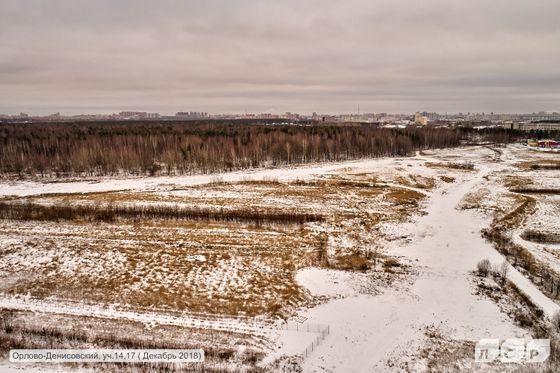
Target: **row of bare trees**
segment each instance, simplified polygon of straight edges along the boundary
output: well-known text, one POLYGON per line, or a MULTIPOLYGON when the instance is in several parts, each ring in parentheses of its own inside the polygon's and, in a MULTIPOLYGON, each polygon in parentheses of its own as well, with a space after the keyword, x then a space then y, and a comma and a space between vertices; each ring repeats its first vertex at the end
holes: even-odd
POLYGON ((95 205, 45 205, 29 202, 24 203, 8 201, 0 201, 0 219, 54 221, 65 220, 81 220, 113 222, 119 219, 134 220, 154 219, 169 220, 236 221, 253 223, 259 225, 265 223, 288 224, 302 224, 307 222, 323 220, 323 216, 319 214, 308 213, 300 211, 273 210, 259 211, 252 209, 218 209, 180 206, 176 205, 115 205, 111 204, 99 206, 95 205))
POLYGON ((135 174, 144 175, 210 173, 277 165, 355 159, 365 157, 396 156, 407 156, 417 150, 458 146, 464 138, 473 135, 466 129, 432 128, 384 129, 369 125, 263 125, 238 122, 225 123, 201 122, 194 123, 156 122, 100 122, 52 123, 8 124, 0 125, 0 174, 19 177, 28 176, 107 176, 121 174, 135 174))

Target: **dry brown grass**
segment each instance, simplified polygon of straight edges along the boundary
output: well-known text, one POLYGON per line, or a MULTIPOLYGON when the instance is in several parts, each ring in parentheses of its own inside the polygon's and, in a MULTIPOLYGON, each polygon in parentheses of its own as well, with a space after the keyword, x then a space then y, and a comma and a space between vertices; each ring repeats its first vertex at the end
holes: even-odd
MULTIPOLYGON (((97 348, 120 348, 124 349, 147 348, 177 348, 182 349, 191 348, 195 349, 202 348, 205 352, 205 364, 192 364, 177 370, 177 366, 171 371, 203 371, 208 372, 221 371, 219 366, 234 360, 238 366, 248 371, 259 371, 256 365, 265 355, 265 348, 271 344, 266 338, 231 332, 166 325, 157 325, 149 329, 142 323, 127 320, 52 314, 33 313, 22 311, 0 310, 0 319, 10 316, 11 329, 0 328, 0 355, 4 355, 12 348, 84 349, 97 348), (246 352, 238 353, 236 346, 245 346, 246 352)), ((126 365, 111 364, 107 365, 95 364, 95 371, 120 371, 143 372, 145 367, 147 372, 169 372, 170 367, 162 364, 161 371, 158 366, 126 365)), ((83 369, 87 367, 74 365, 74 369, 83 369)))
POLYGON ((371 268, 371 262, 363 254, 359 253, 353 253, 345 255, 341 255, 333 259, 332 264, 331 262, 330 267, 342 270, 349 270, 353 271, 357 270, 362 272, 371 268))
POLYGON ((524 188, 514 188, 510 189, 510 191, 515 193, 530 194, 540 194, 544 195, 547 194, 552 195, 556 195, 560 194, 560 188, 553 188, 531 187, 526 187, 524 188))
POLYGON ((473 164, 468 162, 461 162, 463 163, 457 162, 427 162, 425 163, 426 167, 440 169, 440 168, 456 170, 465 171, 474 171, 476 170, 473 164))
POLYGON ((384 264, 385 267, 398 267, 401 265, 397 259, 395 258, 390 257, 385 259, 384 264))
POLYGON ((556 170, 560 169, 560 160, 552 159, 540 159, 536 160, 530 160, 517 163, 515 166, 524 170, 538 170, 540 169, 545 170, 549 169, 550 170, 556 170))
POLYGON ((431 177, 427 177, 419 175, 410 174, 405 177, 403 176, 396 176, 395 181, 402 185, 410 187, 429 190, 434 188, 436 185, 435 179, 431 177))
POLYGON ((452 183, 456 180, 454 179, 456 178, 448 176, 444 175, 443 175, 441 176, 440 177, 440 178, 443 182, 448 183, 452 183))
POLYGON ((239 227, 232 223, 226 225, 214 224, 210 226, 190 224, 189 228, 157 225, 102 225, 88 228, 88 236, 84 237, 74 234, 76 227, 72 224, 52 226, 53 239, 47 246, 43 235, 27 236, 27 249, 14 246, 12 255, 23 259, 10 266, 6 263, 0 267, 0 273, 5 275, 15 270, 25 275, 15 282, 3 282, 1 290, 14 294, 29 294, 40 298, 53 296, 65 299, 77 299, 104 304, 111 303, 125 303, 135 307, 174 309, 201 312, 211 310, 216 313, 257 315, 273 313, 276 306, 269 301, 273 299, 286 305, 282 313, 306 300, 305 294, 296 284, 292 274, 297 268, 315 264, 318 241, 314 233, 308 231, 300 236, 301 230, 293 229, 239 227), (39 250, 37 254, 49 260, 41 266, 30 267, 26 259, 31 250, 39 250))
POLYGON ((530 277, 540 276, 539 272, 543 269, 542 265, 529 250, 513 242, 508 233, 521 226, 529 214, 530 214, 536 209, 536 200, 532 197, 520 195, 514 195, 518 203, 512 210, 500 216, 496 216, 489 229, 483 230, 483 235, 493 243, 496 249, 500 252, 516 267, 522 268, 528 272, 530 277))
POLYGON ((535 198, 529 196, 519 195, 515 195, 515 197, 518 201, 518 205, 514 209, 503 216, 494 222, 493 221, 493 226, 501 230, 506 229, 510 230, 518 227, 525 221, 526 217, 534 211, 536 207, 536 202, 535 198))
MULTIPOLYGON (((474 341, 456 340, 443 336, 441 332, 437 331, 426 331, 427 340, 426 345, 421 348, 417 353, 418 358, 423 361, 423 370, 427 372, 435 372, 460 373, 466 370, 471 371, 471 369, 465 368, 472 364, 472 357, 475 346, 474 341)), ((399 367, 405 371, 415 371, 415 367, 409 367, 407 362, 399 367)))
POLYGON ((462 209, 484 209, 487 201, 490 196, 490 190, 485 188, 481 188, 472 192, 470 192, 464 196, 460 204, 462 209))
MULTIPOLYGON (((176 190, 176 186, 165 192, 120 192, 73 194, 53 194, 29 198, 35 203, 69 205, 88 203, 95 205, 109 201, 116 205, 155 204, 165 201, 190 206, 213 206, 217 204, 231 209, 250 208, 259 211, 288 211, 296 206, 320 206, 326 221, 291 226, 271 223, 263 224, 235 221, 187 221, 143 219, 136 221, 113 221, 109 223, 89 221, 33 222, 0 220, 0 234, 16 238, 17 243, 9 244, 0 255, 0 281, 0 290, 10 294, 28 294, 38 297, 58 297, 62 299, 77 299, 100 304, 125 304, 138 309, 158 309, 238 315, 273 315, 285 317, 294 309, 310 301, 309 294, 295 282, 295 272, 303 267, 332 265, 344 270, 365 270, 372 267, 370 260, 356 250, 340 249, 328 257, 326 243, 331 235, 348 235, 356 247, 372 246, 371 238, 363 231, 375 233, 375 224, 384 219, 404 219, 418 211, 417 205, 426 195, 412 190, 375 185, 373 176, 332 175, 328 178, 287 183, 269 180, 230 183, 218 182, 176 190)), ((428 188, 431 181, 406 175, 408 179, 425 182, 428 188)))
POLYGON ((554 232, 548 232, 529 230, 525 230, 521 236, 524 240, 540 243, 560 243, 560 233, 554 232))
POLYGON ((385 195, 387 199, 394 202, 398 204, 402 204, 411 205, 417 206, 419 202, 426 196, 419 192, 413 190, 405 189, 397 189, 389 192, 385 195))
POLYGON ((509 189, 510 188, 522 188, 530 186, 533 182, 531 178, 522 176, 514 175, 507 175, 509 176, 505 176, 503 181, 505 186, 509 189))

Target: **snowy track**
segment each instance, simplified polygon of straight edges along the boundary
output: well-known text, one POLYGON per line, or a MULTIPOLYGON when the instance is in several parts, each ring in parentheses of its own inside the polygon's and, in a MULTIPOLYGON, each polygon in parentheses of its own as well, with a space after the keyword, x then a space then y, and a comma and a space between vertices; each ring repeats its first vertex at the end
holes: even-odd
MULTIPOLYGON (((399 232, 413 238, 410 244, 389 249, 389 253, 405 257, 418 264, 421 273, 415 283, 406 292, 390 290, 379 296, 358 296, 334 300, 324 305, 307 311, 304 315, 313 321, 331 324, 331 336, 304 363, 304 371, 312 372, 333 371, 372 372, 394 371, 386 362, 391 357, 401 358, 415 352, 425 339, 424 328, 434 326, 453 339, 477 341, 482 338, 507 338, 527 335, 524 331, 513 324, 492 301, 475 295, 470 281, 477 262, 486 257, 496 265, 505 260, 481 235, 479 231, 490 223, 472 211, 459 210, 457 206, 465 194, 474 189, 483 181, 483 177, 497 165, 488 162, 475 173, 464 173, 459 175, 457 181, 433 193, 427 202, 427 215, 420 218, 418 222, 399 227, 399 232), (409 351, 413 345, 417 348, 409 351)), ((508 278, 512 281, 549 315, 560 308, 542 293, 516 270, 510 267, 508 278)))

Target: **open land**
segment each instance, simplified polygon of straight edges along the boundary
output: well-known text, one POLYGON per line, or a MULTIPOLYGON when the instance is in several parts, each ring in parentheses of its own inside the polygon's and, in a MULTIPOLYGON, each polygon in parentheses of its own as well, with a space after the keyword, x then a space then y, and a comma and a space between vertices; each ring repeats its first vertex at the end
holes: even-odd
POLYGON ((208 356, 204 365, 119 367, 109 365, 80 368, 110 371, 116 369, 234 371, 439 371, 479 370, 512 371, 533 367, 527 364, 474 363, 474 344, 481 338, 529 337, 544 333, 553 338, 548 322, 559 309, 560 285, 559 230, 560 180, 554 154, 531 152, 519 144, 502 147, 476 146, 418 152, 412 157, 367 159, 205 175, 104 177, 96 176, 83 180, 49 182, 43 180, 5 181, 0 187, 0 302, 3 323, 0 332, 1 349, 66 347, 203 348, 208 356), (487 258, 492 265, 489 276, 476 272, 477 263, 487 258))

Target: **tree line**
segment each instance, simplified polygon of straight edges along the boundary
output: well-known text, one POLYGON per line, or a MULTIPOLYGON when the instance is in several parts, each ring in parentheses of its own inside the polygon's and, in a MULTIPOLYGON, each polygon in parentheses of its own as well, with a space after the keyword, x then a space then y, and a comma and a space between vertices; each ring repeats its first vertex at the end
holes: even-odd
POLYGON ((76 220, 82 220, 104 222, 114 222, 120 219, 127 220, 141 221, 146 219, 169 220, 214 221, 231 221, 252 223, 258 225, 266 223, 287 224, 302 224, 315 221, 323 221, 323 216, 319 214, 309 213, 298 211, 273 210, 259 211, 247 208, 235 209, 218 209, 172 205, 115 205, 111 204, 99 206, 95 205, 45 205, 29 202, 24 203, 8 201, 0 201, 0 219, 47 221, 76 220))
MULTIPOLYGON (((397 156, 411 155, 417 150, 459 146, 462 140, 473 138, 475 130, 464 128, 418 128, 396 129, 380 128, 367 124, 340 125, 271 125, 236 122, 207 122, 97 122, 8 124, 0 125, 0 174, 19 177, 30 176, 52 177, 81 176, 111 176, 121 174, 148 175, 174 175, 221 172, 250 168, 331 161, 341 161, 366 157, 397 156)), ((508 132, 490 131, 481 135, 486 139, 493 137, 503 142, 510 141, 512 137, 508 132)), ((480 138, 481 133, 477 132, 475 137, 480 138)))

